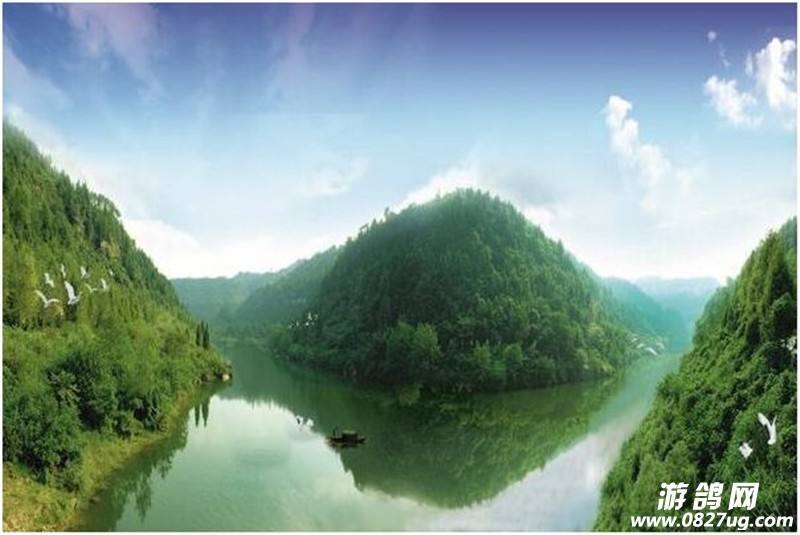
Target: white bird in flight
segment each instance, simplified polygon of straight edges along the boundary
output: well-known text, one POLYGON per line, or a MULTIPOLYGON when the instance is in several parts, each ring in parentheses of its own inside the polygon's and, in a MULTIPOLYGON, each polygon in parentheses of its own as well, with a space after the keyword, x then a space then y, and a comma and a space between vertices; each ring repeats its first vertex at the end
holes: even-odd
POLYGON ((766 427, 769 434, 769 438, 767 444, 771 446, 775 444, 777 435, 776 426, 776 417, 770 422, 768 418, 764 414, 759 412, 757 416, 760 423, 765 427, 766 427))
POLYGON ((97 289, 92 287, 90 284, 86 283, 85 284, 85 285, 88 289, 90 292, 90 294, 95 292, 99 290, 97 289))
POLYGON ((89 276, 89 275, 85 267, 84 266, 80 266, 81 278, 84 279, 88 278, 89 276))
POLYGON ((48 298, 39 290, 35 290, 36 295, 37 295, 42 302, 44 307, 46 308, 55 303, 60 302, 60 300, 55 298, 48 298))
POLYGON ((49 285, 51 288, 55 288, 55 285, 53 280, 48 272, 44 273, 45 284, 49 285))
POLYGON ((60 264, 60 269, 62 276, 62 278, 66 278, 66 272, 65 267, 63 263, 60 264))
POLYGON ((79 302, 80 298, 80 294, 76 294, 73 286, 69 282, 65 280, 64 285, 68 295, 68 305, 75 305, 79 302))
POLYGON ((747 442, 744 442, 740 445, 739 450, 743 457, 746 459, 752 454, 753 450, 749 445, 747 442))
POLYGON ((109 269, 108 268, 108 272, 111 277, 114 277, 114 273, 113 270, 109 269))
POLYGON ((107 292, 109 289, 109 287, 105 279, 103 278, 100 279, 101 285, 101 289, 103 292, 107 292))

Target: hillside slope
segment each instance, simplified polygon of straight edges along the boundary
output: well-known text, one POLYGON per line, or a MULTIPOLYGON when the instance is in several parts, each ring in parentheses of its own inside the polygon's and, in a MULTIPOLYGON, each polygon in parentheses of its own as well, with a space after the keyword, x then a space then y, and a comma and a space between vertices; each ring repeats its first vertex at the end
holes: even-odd
POLYGON ((171 281, 181 303, 197 318, 215 324, 219 322, 221 318, 227 317, 256 290, 275 281, 281 275, 278 273, 240 273, 232 277, 196 278, 178 278, 171 281))
POLYGON ((319 293, 296 322, 276 332, 271 343, 276 354, 312 364, 360 382, 387 385, 414 397, 422 390, 448 392, 497 389, 555 384, 612 374, 628 360, 626 332, 605 312, 596 283, 575 266, 561 244, 549 240, 511 205, 483 193, 466 189, 409 209, 363 229, 356 238, 348 241, 322 282, 319 293))
POLYGON ((726 510, 732 482, 756 482, 760 484, 757 505, 753 510, 736 510, 731 513, 754 517, 760 515, 796 515, 797 417, 796 356, 796 220, 792 220, 776 233, 771 233, 750 256, 737 279, 715 293, 697 324, 693 349, 684 357, 679 371, 667 377, 661 385, 653 407, 637 431, 627 443, 605 483, 596 529, 605 530, 630 530, 630 515, 655 513, 661 482, 685 482, 689 484, 687 502, 691 508, 693 491, 699 482, 721 482, 725 484, 722 511, 726 510), (768 431, 759 423, 758 412, 777 422, 777 443, 768 446, 768 431), (744 441, 753 449, 747 459, 738 450, 744 441))
POLYGON ((268 326, 277 323, 287 322, 299 316, 310 304, 319 291, 322 281, 332 268, 340 251, 338 247, 332 247, 307 259, 299 261, 281 272, 274 282, 265 285, 252 292, 241 304, 228 314, 223 315, 221 319, 229 325, 243 326, 252 325, 268 326))
MULTIPOLYGON (((52 487, 79 492, 88 482, 84 464, 100 461, 83 456, 87 444, 132 436, 161 429, 176 399, 202 380, 223 373, 227 365, 196 336, 196 326, 180 305, 170 283, 126 234, 113 203, 58 172, 22 133, 4 122, 3 163, 3 448, 4 476, 12 471, 52 487)), ((4 523, 16 528, 42 529, 28 511, 4 509, 4 523), (16 514, 29 524, 17 525, 6 514, 16 514)), ((40 509, 34 498, 17 503, 40 509)), ((15 501, 4 493, 6 505, 15 501)))
POLYGON ((645 293, 636 285, 622 279, 608 278, 603 280, 603 284, 609 289, 616 303, 609 303, 609 307, 613 309, 616 317, 632 331, 645 335, 654 336, 663 341, 667 349, 677 352, 684 350, 690 345, 691 339, 689 331, 685 325, 684 320, 678 312, 672 309, 661 305, 645 293))
POLYGON ((707 277, 703 278, 666 279, 654 277, 636 279, 635 284, 649 296, 664 307, 678 312, 683 319, 685 326, 690 333, 692 332, 696 321, 702 313, 707 302, 719 285, 716 279, 707 277))

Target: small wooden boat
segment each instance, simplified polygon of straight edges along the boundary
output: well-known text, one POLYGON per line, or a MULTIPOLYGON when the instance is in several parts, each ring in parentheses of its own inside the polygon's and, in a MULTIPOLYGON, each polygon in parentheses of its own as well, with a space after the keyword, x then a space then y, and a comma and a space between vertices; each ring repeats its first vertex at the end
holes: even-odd
POLYGON ((335 429, 333 434, 328 436, 327 439, 328 443, 335 446, 343 446, 347 447, 363 444, 367 438, 360 436, 358 432, 351 430, 344 430, 339 433, 335 429))

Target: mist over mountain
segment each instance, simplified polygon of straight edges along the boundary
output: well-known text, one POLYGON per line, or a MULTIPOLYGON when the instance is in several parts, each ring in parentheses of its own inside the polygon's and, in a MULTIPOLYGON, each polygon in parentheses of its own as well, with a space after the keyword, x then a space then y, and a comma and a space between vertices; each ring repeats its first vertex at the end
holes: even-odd
POLYGON ((626 280, 614 278, 603 279, 604 284, 610 291, 613 299, 609 306, 616 311, 618 318, 634 332, 649 334, 656 337, 672 351, 681 351, 688 347, 691 342, 690 329, 686 324, 685 318, 677 311, 659 302, 641 290, 639 286, 626 280))
POLYGON ((670 279, 655 277, 639 278, 634 283, 661 305, 679 313, 686 327, 690 333, 693 331, 695 322, 703 312, 705 306, 711 296, 719 286, 719 282, 712 277, 682 278, 670 279))

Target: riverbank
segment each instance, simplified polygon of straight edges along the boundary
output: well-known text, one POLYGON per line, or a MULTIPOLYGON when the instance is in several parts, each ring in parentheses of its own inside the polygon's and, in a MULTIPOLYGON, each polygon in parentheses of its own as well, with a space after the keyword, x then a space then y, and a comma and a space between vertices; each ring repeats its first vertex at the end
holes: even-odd
POLYGON ((174 405, 166 419, 164 428, 156 432, 145 432, 127 439, 93 432, 84 434, 85 446, 83 450, 80 478, 81 489, 73 492, 43 484, 35 480, 25 467, 11 463, 3 463, 3 531, 65 531, 76 528, 79 523, 81 514, 97 494, 102 491, 115 472, 137 455, 160 442, 186 423, 186 416, 191 407, 200 399, 209 395, 225 383, 219 382, 204 385, 182 395, 174 405))
POLYGON ((658 381, 677 366, 678 358, 642 360, 617 381, 572 384, 554 388, 476 395, 457 403, 403 407, 388 396, 358 388, 311 369, 274 360, 262 347, 242 344, 220 348, 234 366, 235 383, 196 405, 185 425, 117 470, 106 486, 80 515, 76 529, 101 532, 272 531, 442 531, 470 529, 521 531, 580 531, 592 525, 603 479, 620 448, 649 407, 658 381), (335 427, 356 429, 368 439, 360 448, 332 449, 324 439, 335 427), (542 488, 549 496, 541 500, 542 488))

